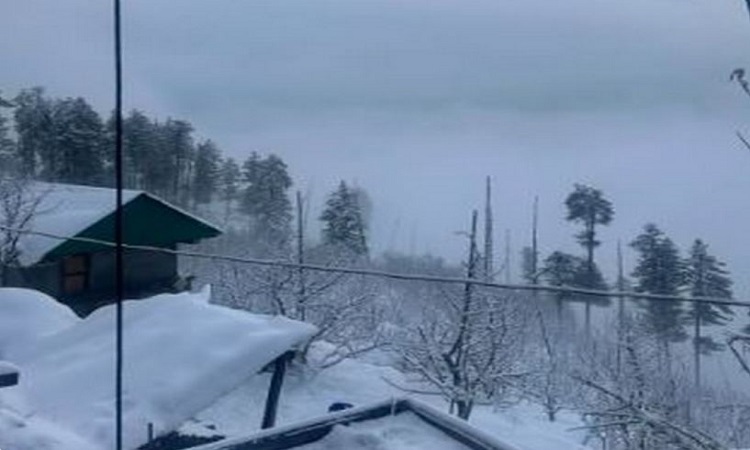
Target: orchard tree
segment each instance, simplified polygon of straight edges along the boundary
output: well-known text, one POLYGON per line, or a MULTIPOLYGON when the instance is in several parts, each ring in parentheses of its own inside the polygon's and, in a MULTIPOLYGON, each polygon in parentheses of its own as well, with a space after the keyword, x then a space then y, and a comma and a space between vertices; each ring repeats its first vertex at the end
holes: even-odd
MULTIPOLYGON (((503 298, 480 292, 474 284, 466 283, 461 289, 457 288, 448 295, 446 305, 434 304, 425 310, 423 320, 418 325, 405 328, 405 336, 397 347, 403 359, 402 363, 405 370, 418 376, 430 388, 427 392, 443 397, 450 405, 450 412, 454 412, 461 419, 468 420, 475 404, 481 401, 498 401, 502 393, 518 382, 520 376, 519 365, 524 354, 525 329, 528 321, 527 307, 530 302, 520 302, 513 298, 503 298)), ((469 235, 469 249, 465 278, 478 279, 481 273, 480 260, 476 243, 477 225, 477 211, 472 216, 471 231, 469 235)))
POLYGON ((44 191, 32 189, 30 184, 27 180, 18 178, 0 178, 0 225, 4 226, 0 230, 0 286, 6 286, 8 269, 18 265, 21 254, 21 250, 18 245, 20 240, 33 224, 33 220, 38 212, 39 205, 44 197, 44 191))

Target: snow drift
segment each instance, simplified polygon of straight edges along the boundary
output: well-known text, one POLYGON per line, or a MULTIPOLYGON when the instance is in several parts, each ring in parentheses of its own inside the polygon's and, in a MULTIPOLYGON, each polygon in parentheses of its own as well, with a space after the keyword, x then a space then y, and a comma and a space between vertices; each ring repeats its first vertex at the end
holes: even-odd
POLYGON ((54 334, 78 323, 80 319, 68 308, 47 295, 34 290, 15 288, 1 288, 0 293, 0 359, 13 359, 17 353, 23 353, 23 348, 47 336, 54 334))
MULTIPOLYGON (((313 326, 279 317, 255 315, 209 304, 210 291, 206 289, 198 294, 165 294, 142 300, 124 302, 124 387, 123 410, 125 448, 132 449, 146 442, 148 424, 152 423, 157 434, 172 430, 253 375, 277 356, 309 339, 316 332, 313 326)), ((25 414, 43 418, 85 439, 97 448, 108 449, 114 447, 115 357, 115 309, 113 305, 98 310, 86 319, 74 322, 49 314, 48 301, 37 292, 35 298, 26 291, 0 289, 0 317, 5 317, 6 303, 12 307, 22 300, 31 303, 36 301, 47 306, 24 308, 23 321, 30 326, 42 319, 58 327, 55 333, 42 333, 34 339, 25 339, 21 351, 8 350, 13 362, 21 367, 21 381, 18 396, 10 396, 7 401, 25 414), (42 311, 37 319, 33 311, 42 311)))

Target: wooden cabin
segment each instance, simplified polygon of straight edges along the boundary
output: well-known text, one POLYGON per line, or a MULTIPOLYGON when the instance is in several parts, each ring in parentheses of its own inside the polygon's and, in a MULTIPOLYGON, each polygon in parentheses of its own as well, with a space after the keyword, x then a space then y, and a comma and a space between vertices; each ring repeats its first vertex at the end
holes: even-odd
MULTIPOLYGON (((86 315, 98 307, 112 302, 115 296, 115 253, 112 246, 76 240, 82 238, 108 242, 115 241, 115 189, 61 184, 33 183, 28 187, 39 200, 28 230, 68 238, 60 239, 43 235, 25 234, 18 237, 19 264, 5 269, 5 286, 32 288, 48 294, 68 305, 81 316, 86 315)), ((125 190, 123 194, 124 244, 175 250, 181 244, 193 244, 222 233, 217 227, 149 193, 133 190, 125 190)), ((126 249, 124 255, 124 285, 126 298, 140 298, 155 294, 180 290, 181 280, 179 276, 177 255, 165 252, 126 249)))

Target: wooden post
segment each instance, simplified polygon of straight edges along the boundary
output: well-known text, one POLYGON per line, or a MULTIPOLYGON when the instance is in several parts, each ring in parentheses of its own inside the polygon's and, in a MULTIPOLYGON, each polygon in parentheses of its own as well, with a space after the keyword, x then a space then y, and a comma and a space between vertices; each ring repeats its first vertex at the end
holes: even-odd
POLYGON ((274 362, 274 370, 270 384, 265 406, 261 429, 272 428, 275 424, 279 398, 287 363, 293 356, 293 352, 289 351, 276 358, 274 362))

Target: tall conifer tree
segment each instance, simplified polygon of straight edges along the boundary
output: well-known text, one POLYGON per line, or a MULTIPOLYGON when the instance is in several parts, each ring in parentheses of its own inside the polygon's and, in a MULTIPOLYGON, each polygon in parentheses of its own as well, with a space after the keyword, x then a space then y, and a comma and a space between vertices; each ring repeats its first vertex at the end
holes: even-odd
POLYGON ((320 217, 324 225, 323 232, 323 242, 327 245, 347 250, 358 256, 367 256, 368 250, 366 231, 366 225, 363 215, 362 207, 360 203, 359 196, 342 180, 337 189, 328 196, 325 208, 320 217))

